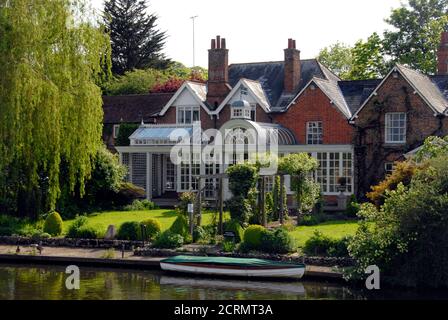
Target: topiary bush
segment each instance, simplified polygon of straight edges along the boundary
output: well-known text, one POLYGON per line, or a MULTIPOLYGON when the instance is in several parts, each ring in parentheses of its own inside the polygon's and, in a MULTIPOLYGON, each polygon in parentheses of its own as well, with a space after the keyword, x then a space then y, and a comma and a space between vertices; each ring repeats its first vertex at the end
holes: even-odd
POLYGON ((238 243, 242 241, 244 236, 244 230, 241 225, 237 220, 232 219, 224 224, 224 231, 227 232, 233 232, 235 235, 235 242, 238 243))
POLYGON ((121 225, 118 231, 117 235, 117 239, 122 240, 133 240, 133 241, 142 239, 140 238, 141 230, 140 223, 138 222, 132 221, 134 222, 126 222, 121 225))
POLYGON ((270 253, 285 254, 294 251, 295 246, 294 241, 291 235, 284 228, 280 228, 273 231, 267 231, 262 234, 261 245, 261 250, 264 252, 270 253))
POLYGON ((178 234, 185 238, 190 237, 189 224, 188 220, 184 215, 180 214, 173 223, 169 230, 173 233, 178 234))
POLYGON ((52 236, 58 236, 62 234, 63 228, 63 221, 60 215, 56 212, 53 212, 49 214, 45 220, 44 226, 43 229, 44 232, 49 234, 52 236))
POLYGON ((142 225, 146 226, 146 234, 147 238, 144 240, 150 240, 155 239, 155 238, 161 231, 161 225, 159 221, 155 219, 151 219, 151 218, 141 222, 142 225))
POLYGON ((169 230, 159 234, 156 238, 154 243, 153 246, 157 248, 172 249, 178 248, 182 246, 184 242, 184 238, 180 235, 176 234, 169 230))
POLYGON ((257 225, 251 225, 245 230, 244 235, 244 245, 247 249, 251 249, 256 250, 261 248, 263 234, 267 231, 263 226, 257 225))

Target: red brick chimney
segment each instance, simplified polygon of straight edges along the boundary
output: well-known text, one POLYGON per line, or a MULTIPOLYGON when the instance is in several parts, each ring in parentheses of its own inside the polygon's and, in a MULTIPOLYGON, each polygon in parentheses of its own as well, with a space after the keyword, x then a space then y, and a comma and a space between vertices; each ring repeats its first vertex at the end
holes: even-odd
POLYGON ((437 74, 442 75, 448 75, 448 32, 444 31, 441 36, 441 40, 437 53, 437 74))
POLYGON ((228 83, 228 53, 229 51, 226 47, 226 40, 217 35, 216 39, 211 39, 211 48, 209 51, 208 85, 207 100, 208 104, 213 108, 219 105, 225 98, 231 90, 231 88, 228 83))
POLYGON ((288 48, 284 50, 285 54, 284 79, 284 92, 291 94, 295 92, 299 85, 301 80, 301 70, 300 51, 296 49, 296 41, 292 39, 288 39, 288 48))

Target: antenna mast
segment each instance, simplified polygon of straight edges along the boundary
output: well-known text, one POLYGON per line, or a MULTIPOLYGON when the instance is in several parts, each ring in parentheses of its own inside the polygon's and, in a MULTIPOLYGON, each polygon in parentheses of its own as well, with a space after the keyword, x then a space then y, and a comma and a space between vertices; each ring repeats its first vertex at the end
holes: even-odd
POLYGON ((196 66, 195 61, 195 19, 198 18, 198 15, 190 17, 191 21, 192 19, 193 31, 193 67, 195 67, 196 66))

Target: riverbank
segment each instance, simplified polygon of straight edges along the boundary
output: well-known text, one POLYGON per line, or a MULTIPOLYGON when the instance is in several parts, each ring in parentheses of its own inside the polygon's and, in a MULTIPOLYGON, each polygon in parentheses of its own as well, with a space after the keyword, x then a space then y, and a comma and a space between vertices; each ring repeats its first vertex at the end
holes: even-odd
MULTIPOLYGON (((90 266, 114 268, 147 269, 151 269, 156 270, 160 269, 159 261, 165 257, 136 256, 132 251, 115 251, 99 248, 92 248, 88 249, 84 248, 45 247, 41 255, 34 247, 28 246, 20 246, 20 252, 16 252, 18 246, 6 245, 0 245, 0 263, 46 264, 67 265, 72 264, 90 266)), ((337 271, 330 267, 307 265, 304 278, 340 280, 343 280, 341 272, 337 271)))

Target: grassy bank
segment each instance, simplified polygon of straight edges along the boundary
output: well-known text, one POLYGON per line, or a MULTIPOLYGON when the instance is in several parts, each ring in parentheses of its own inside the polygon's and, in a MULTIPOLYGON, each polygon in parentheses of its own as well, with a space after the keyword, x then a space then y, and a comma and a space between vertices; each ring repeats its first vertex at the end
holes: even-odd
POLYGON ((354 235, 358 228, 358 223, 355 221, 343 221, 338 220, 334 221, 328 221, 324 223, 314 226, 300 226, 290 233, 294 238, 299 248, 302 248, 307 240, 314 234, 315 230, 317 230, 330 237, 336 239, 340 239, 346 236, 354 235))

